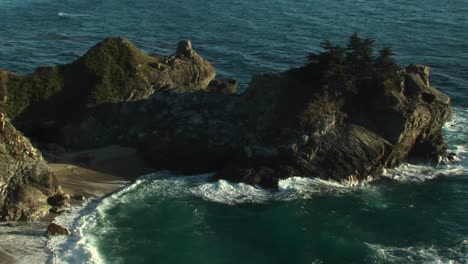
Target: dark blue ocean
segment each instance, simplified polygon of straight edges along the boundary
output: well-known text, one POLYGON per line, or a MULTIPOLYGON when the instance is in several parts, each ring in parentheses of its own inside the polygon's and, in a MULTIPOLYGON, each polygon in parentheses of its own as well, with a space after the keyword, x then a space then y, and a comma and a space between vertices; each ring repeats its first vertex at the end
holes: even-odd
POLYGON ((363 184, 359 186, 296 177, 282 182, 278 192, 223 181, 208 183, 207 174, 181 178, 173 177, 170 172, 159 172, 143 177, 131 186, 101 201, 90 202, 74 221, 74 236, 65 241, 53 243, 50 261, 54 263, 193 263, 197 264, 242 263, 468 263, 468 131, 468 0, 382 1, 361 0, 349 1, 327 0, 268 1, 226 0, 199 1, 177 0, 0 0, 0 68, 22 73, 32 72, 37 66, 67 63, 77 58, 97 42, 108 36, 124 36, 148 53, 156 55, 171 55, 180 39, 190 39, 198 52, 215 65, 219 76, 237 78, 245 88, 252 74, 281 71, 304 64, 308 53, 319 51, 319 44, 326 39, 343 44, 354 31, 377 40, 377 47, 392 46, 399 64, 420 63, 432 67, 431 84, 453 97, 454 114, 444 131, 450 150, 458 154, 459 161, 438 168, 406 164, 384 175, 397 181, 383 185, 363 184))

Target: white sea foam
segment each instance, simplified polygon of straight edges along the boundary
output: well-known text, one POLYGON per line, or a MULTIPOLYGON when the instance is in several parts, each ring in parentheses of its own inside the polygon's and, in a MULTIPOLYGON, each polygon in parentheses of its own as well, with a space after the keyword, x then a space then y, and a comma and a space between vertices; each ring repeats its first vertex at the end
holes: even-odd
POLYGON ((287 179, 279 181, 278 190, 271 190, 242 183, 234 183, 223 180, 212 182, 208 182, 195 186, 190 189, 191 194, 208 201, 232 205, 246 203, 265 203, 273 201, 283 201, 303 199, 309 199, 315 195, 321 195, 325 193, 332 194, 340 194, 348 192, 360 187, 353 186, 331 181, 327 181, 320 179, 315 179, 300 177, 292 177, 287 179))
POLYGON ((373 251, 376 261, 386 263, 414 263, 437 264, 445 264, 468 263, 468 252, 467 250, 468 246, 464 240, 458 246, 448 249, 441 249, 434 246, 416 246, 404 247, 386 246, 378 244, 366 243, 367 246, 373 251))
POLYGON ((452 176, 461 175, 466 172, 464 166, 458 165, 445 165, 438 167, 434 167, 430 165, 418 164, 410 164, 406 163, 396 168, 385 170, 382 176, 398 181, 405 182, 421 182, 434 179, 438 177, 447 176, 452 176))
POLYGON ((45 263, 47 260, 49 253, 44 249, 46 244, 46 239, 44 235, 47 225, 39 222, 32 222, 30 223, 21 223, 17 226, 11 227, 4 225, 0 225, 0 248, 9 253, 15 258, 18 264, 45 263))
POLYGON ((48 240, 47 247, 52 253, 49 259, 49 262, 54 264, 71 263, 103 263, 95 245, 94 237, 90 235, 87 231, 91 230, 96 225, 95 216, 95 210, 99 203, 99 200, 93 200, 85 203, 81 206, 76 206, 70 207, 68 211, 56 218, 54 222, 71 230, 72 236, 68 237, 62 236, 55 236, 48 240))
POLYGON ((190 191, 194 195, 202 198, 209 201, 227 204, 232 205, 246 203, 266 203, 270 198, 272 194, 268 191, 251 185, 240 183, 231 183, 225 180, 221 180, 216 182, 210 183, 205 183, 195 187, 192 187, 190 191))
POLYGON ((73 18, 80 17, 86 17, 90 15, 86 14, 74 14, 62 12, 58 12, 57 15, 61 17, 73 18))

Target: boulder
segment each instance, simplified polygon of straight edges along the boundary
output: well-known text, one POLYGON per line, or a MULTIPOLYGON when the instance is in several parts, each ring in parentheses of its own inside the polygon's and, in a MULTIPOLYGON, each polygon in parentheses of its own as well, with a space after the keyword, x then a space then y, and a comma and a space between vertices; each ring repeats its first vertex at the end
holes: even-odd
POLYGON ((46 234, 49 238, 53 236, 60 236, 58 235, 70 236, 71 234, 70 230, 67 228, 66 228, 54 223, 52 223, 48 226, 46 234))

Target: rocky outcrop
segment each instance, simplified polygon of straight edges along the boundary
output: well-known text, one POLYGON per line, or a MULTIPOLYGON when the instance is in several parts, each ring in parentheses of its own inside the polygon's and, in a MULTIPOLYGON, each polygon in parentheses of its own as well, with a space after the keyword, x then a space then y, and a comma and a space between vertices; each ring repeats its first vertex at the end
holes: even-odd
POLYGON ((379 176, 384 168, 395 167, 409 158, 437 161, 445 154, 446 146, 441 134, 441 128, 450 115, 450 99, 426 82, 429 69, 425 66, 413 65, 401 71, 395 80, 374 80, 359 90, 344 90, 334 95, 330 88, 311 87, 309 82, 300 78, 299 69, 283 73, 255 76, 246 92, 237 96, 208 92, 186 93, 174 93, 168 92, 155 94, 150 99, 118 105, 106 109, 106 118, 94 119, 101 129, 95 134, 95 138, 102 138, 137 147, 141 157, 156 169, 168 169, 186 173, 218 171, 214 178, 245 182, 274 188, 279 179, 297 175, 327 179, 356 181, 379 176))
POLYGON ((141 100, 149 97, 156 91, 166 90, 177 91, 194 91, 206 88, 215 75, 214 67, 194 51, 189 41, 182 41, 179 45, 175 54, 168 57, 154 57, 146 54, 124 38, 116 37, 106 39, 92 48, 85 54, 74 62, 65 65, 49 67, 39 67, 34 73, 22 76, 0 70, 0 109, 13 119, 18 127, 28 135, 34 136, 41 133, 53 137, 48 129, 55 131, 59 128, 82 121, 93 109, 102 105, 141 100))
POLYGON ((49 211, 48 199, 59 191, 56 180, 51 171, 42 157, 40 152, 31 145, 30 141, 14 128, 8 120, 3 116, 0 129, 0 210, 1 219, 10 221, 19 220, 31 220, 42 216, 49 211))
POLYGON ((254 77, 251 84, 245 93, 239 96, 228 96, 207 93, 185 94, 159 94, 134 104, 127 104, 118 110, 119 121, 115 119, 111 123, 118 127, 132 116, 137 117, 135 122, 127 123, 133 129, 127 132, 123 131, 112 133, 124 143, 131 144, 136 142, 140 155, 157 169, 171 169, 186 172, 219 171, 214 177, 271 187, 275 187, 279 179, 297 175, 330 179, 356 181, 379 176, 384 168, 395 167, 409 158, 429 160, 436 162, 445 154, 446 146, 441 134, 441 128, 451 114, 450 99, 427 83, 429 68, 419 65, 412 65, 400 72, 396 81, 377 80, 357 91, 343 91, 337 95, 332 95, 329 89, 309 87, 310 83, 301 80, 296 70, 276 75, 262 75, 254 77))
POLYGON ((379 176, 384 168, 395 167, 409 158, 429 160, 437 163, 446 151, 446 145, 441 135, 441 128, 451 115, 450 101, 449 97, 438 91, 429 84, 429 68, 421 65, 412 65, 401 71, 396 79, 373 80, 363 86, 359 90, 343 91, 334 96, 331 89, 316 88, 308 87, 309 83, 300 80, 298 73, 290 73, 267 78, 261 76, 262 82, 254 81, 245 95, 250 102, 255 102, 253 113, 259 113, 257 127, 261 140, 248 148, 244 157, 218 172, 214 177, 274 187, 279 179, 297 175, 327 179, 356 181, 379 176), (267 101, 261 102, 265 90, 268 90, 267 101), (259 104, 269 105, 259 108, 259 104))

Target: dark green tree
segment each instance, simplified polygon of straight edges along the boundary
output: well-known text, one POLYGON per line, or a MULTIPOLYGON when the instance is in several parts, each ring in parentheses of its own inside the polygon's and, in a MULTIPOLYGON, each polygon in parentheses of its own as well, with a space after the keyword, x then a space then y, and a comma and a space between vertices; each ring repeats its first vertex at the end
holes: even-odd
POLYGON ((361 38, 356 32, 349 37, 346 47, 334 44, 328 40, 321 43, 322 52, 318 53, 311 53, 308 57, 309 63, 303 70, 304 75, 306 80, 317 82, 323 87, 328 87, 329 91, 337 92, 344 91, 350 91, 357 92, 361 90, 374 89, 376 82, 387 81, 389 80, 396 83, 399 81, 399 71, 401 68, 394 62, 392 50, 387 47, 380 50, 377 56, 374 56, 374 39, 370 38, 361 38))
POLYGON ((396 65, 396 64, 392 56, 394 55, 394 54, 390 47, 385 47, 379 51, 379 55, 375 60, 375 66, 380 67, 387 67, 396 65))
POLYGON ((373 45, 375 40, 371 38, 361 38, 357 33, 353 33, 348 40, 346 57, 348 66, 352 75, 359 78, 368 77, 372 71, 373 61, 373 45))
POLYGON ((309 62, 317 67, 320 72, 325 79, 336 78, 345 78, 347 74, 346 73, 346 49, 338 45, 333 45, 329 40, 322 42, 321 46, 324 51, 318 54, 312 53, 308 56, 309 62))
POLYGON ((393 52, 390 47, 385 47, 379 51, 379 56, 375 59, 374 64, 375 69, 378 75, 390 77, 391 76, 396 76, 398 72, 401 68, 398 66, 393 58, 394 53, 393 52))

